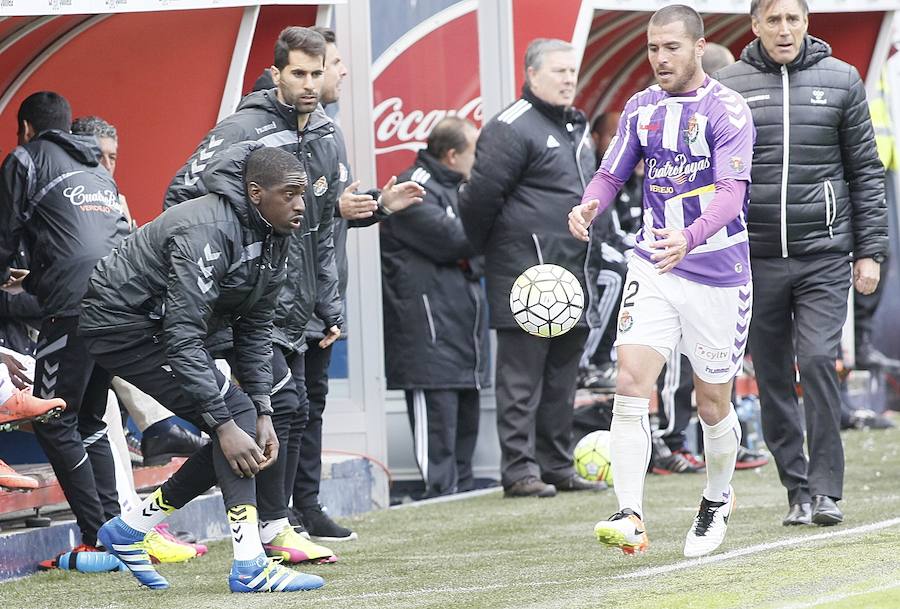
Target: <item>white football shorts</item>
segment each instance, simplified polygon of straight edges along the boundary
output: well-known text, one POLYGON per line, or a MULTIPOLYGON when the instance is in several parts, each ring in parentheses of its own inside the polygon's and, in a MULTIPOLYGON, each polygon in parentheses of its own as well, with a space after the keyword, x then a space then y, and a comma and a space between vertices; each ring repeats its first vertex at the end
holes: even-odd
POLYGON ((633 344, 652 347, 667 359, 676 348, 689 358, 694 372, 703 381, 714 384, 723 384, 731 380, 740 369, 747 341, 752 305, 752 282, 736 287, 718 287, 701 284, 670 273, 660 274, 652 264, 640 256, 632 256, 629 261, 624 293, 618 316, 616 346, 633 344))

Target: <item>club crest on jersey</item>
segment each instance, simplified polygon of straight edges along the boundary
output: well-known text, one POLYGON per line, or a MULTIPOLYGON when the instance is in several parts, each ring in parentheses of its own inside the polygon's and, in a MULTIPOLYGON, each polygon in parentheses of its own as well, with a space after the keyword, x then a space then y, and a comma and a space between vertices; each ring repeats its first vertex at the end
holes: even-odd
POLYGON ((322 196, 327 191, 328 187, 328 182, 325 176, 321 176, 314 182, 313 187, 313 192, 315 196, 322 196))
POLYGON ((686 144, 692 144, 696 142, 699 136, 699 123, 695 114, 688 119, 687 128, 683 130, 683 139, 686 144))
POLYGON ((634 322, 634 318, 627 310, 623 310, 619 316, 618 327, 618 331, 621 333, 625 333, 629 331, 633 326, 634 322))
POLYGON ((743 161, 740 157, 734 156, 729 159, 729 166, 736 172, 742 172, 745 166, 743 161))

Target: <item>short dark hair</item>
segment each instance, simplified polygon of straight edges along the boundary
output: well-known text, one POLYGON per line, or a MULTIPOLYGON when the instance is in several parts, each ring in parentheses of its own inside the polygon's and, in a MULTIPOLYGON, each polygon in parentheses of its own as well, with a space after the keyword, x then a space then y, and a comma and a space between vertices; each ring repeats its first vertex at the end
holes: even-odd
POLYGON ((72 121, 72 113, 70 104, 65 98, 57 93, 49 91, 41 91, 30 95, 22 102, 19 108, 17 117, 20 130, 23 121, 27 121, 32 127, 36 134, 53 129, 68 132, 72 121))
POLYGON ((336 35, 334 31, 330 28, 319 26, 315 26, 310 29, 322 35, 325 40, 327 44, 336 44, 336 35))
POLYGON ((98 116, 87 116, 77 118, 72 122, 71 129, 72 133, 78 135, 92 135, 96 137, 108 137, 117 140, 117 128, 98 116))
POLYGON ((307 55, 320 57, 324 60, 326 49, 326 42, 323 35, 311 28, 292 26, 283 29, 276 42, 274 50, 274 66, 280 70, 289 64, 289 52, 294 51, 300 51, 307 55))
MULTIPOLYGON (((750 15, 758 19, 760 16, 760 12, 765 10, 776 0, 751 0, 750 9, 750 15)), ((809 12, 809 8, 807 0, 797 0, 797 2, 802 11, 804 16, 808 16, 809 12)))
POLYGON ((452 149, 462 153, 468 146, 466 131, 467 127, 475 128, 473 124, 467 120, 456 116, 447 116, 438 122, 432 130, 427 139, 427 152, 435 158, 440 159, 452 149))
POLYGON ((702 18, 698 12, 694 9, 685 5, 674 4, 663 7, 654 13, 651 18, 648 26, 663 26, 677 21, 683 23, 686 32, 692 41, 698 40, 704 36, 704 24, 702 18))
POLYGON ((251 151, 246 159, 244 169, 244 182, 246 186, 253 182, 264 188, 270 188, 283 183, 287 174, 292 173, 299 173, 303 175, 304 186, 307 182, 306 173, 302 164, 296 156, 279 148, 269 147, 260 147, 251 151))

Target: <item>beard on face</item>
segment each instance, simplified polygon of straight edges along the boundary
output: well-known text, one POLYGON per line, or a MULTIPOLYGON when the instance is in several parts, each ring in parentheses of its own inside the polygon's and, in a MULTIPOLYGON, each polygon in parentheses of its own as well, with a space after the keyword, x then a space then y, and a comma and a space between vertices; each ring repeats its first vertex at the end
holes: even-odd
POLYGON ((678 93, 685 92, 688 84, 695 76, 699 66, 699 62, 695 60, 695 61, 685 66, 684 75, 676 80, 675 79, 669 87, 664 87, 664 90, 671 93, 678 93))

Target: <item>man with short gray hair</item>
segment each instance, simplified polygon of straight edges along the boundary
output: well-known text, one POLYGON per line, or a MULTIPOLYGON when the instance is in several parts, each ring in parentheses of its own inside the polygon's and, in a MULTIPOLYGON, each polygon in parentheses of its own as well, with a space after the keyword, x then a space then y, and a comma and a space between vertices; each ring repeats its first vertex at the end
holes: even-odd
POLYGON ((496 392, 498 432, 500 441, 502 482, 506 496, 554 496, 557 490, 586 490, 602 488, 602 484, 588 482, 575 474, 569 446, 578 363, 587 333, 584 320, 564 335, 545 340, 520 331, 509 309, 509 294, 514 281, 528 267, 547 262, 568 268, 583 285, 586 245, 569 238, 564 215, 577 203, 594 169, 595 159, 586 116, 572 107, 575 95, 578 60, 572 45, 560 40, 538 39, 531 42, 525 54, 525 83, 521 97, 487 123, 478 141, 471 181, 460 194, 459 208, 467 236, 476 251, 485 253, 487 285, 492 327, 497 330, 496 392))
POLYGON ((863 295, 875 291, 888 248, 887 215, 884 200, 884 169, 878 156, 863 83, 856 68, 833 57, 829 44, 808 34, 809 10, 805 0, 752 0, 750 25, 757 38, 745 47, 738 62, 716 74, 718 80, 745 96, 758 130, 754 153, 748 225, 755 289, 749 341, 760 391, 762 423, 766 443, 774 456, 790 507, 783 525, 816 524, 822 526, 839 524, 844 516, 836 504, 842 497, 844 462, 840 431, 841 400, 835 367, 851 284, 863 295), (805 426, 801 420, 795 383, 795 363, 799 370, 804 399, 805 426), (809 458, 804 453, 804 426, 809 458))

